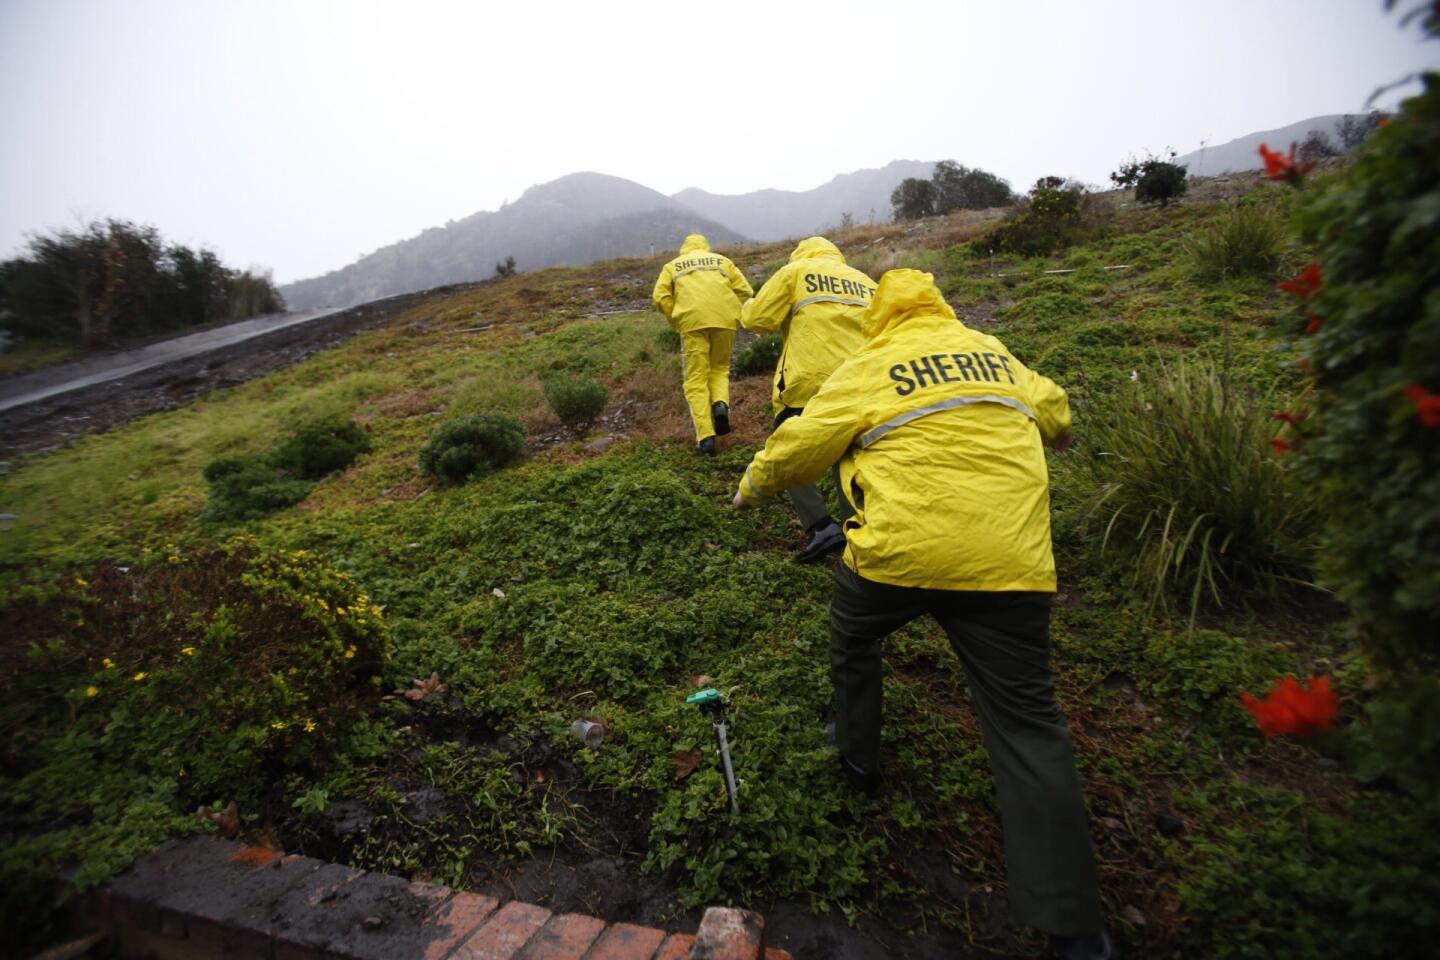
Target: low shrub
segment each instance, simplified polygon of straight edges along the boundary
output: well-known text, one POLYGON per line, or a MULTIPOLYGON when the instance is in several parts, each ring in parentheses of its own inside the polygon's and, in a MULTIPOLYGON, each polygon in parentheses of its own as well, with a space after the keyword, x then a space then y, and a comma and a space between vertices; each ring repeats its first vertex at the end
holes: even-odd
POLYGON ((1026 204, 997 228, 971 242, 972 249, 979 253, 994 251, 1008 252, 1024 256, 1043 256, 1098 236, 1105 226, 1106 217, 1086 187, 1078 183, 1051 176, 1039 179, 1030 193, 1026 204))
POLYGON ((1285 584, 1308 583, 1314 558, 1317 511, 1312 500, 1302 496, 1292 470, 1272 451, 1274 399, 1230 381, 1212 364, 1160 366, 1154 380, 1126 385, 1107 411, 1092 413, 1074 464, 1089 501, 1080 525, 1106 559, 1124 569, 1151 609, 1167 609, 1173 595, 1184 596, 1192 620, 1202 602, 1276 593, 1285 584))
POLYGON ((774 371, 783 347, 782 337, 778 334, 768 334, 759 337, 746 346, 736 357, 733 368, 735 375, 740 377, 770 374, 774 371))
POLYGON ((1141 203, 1157 203, 1165 207, 1173 199, 1178 199, 1185 194, 1187 187, 1185 167, 1174 163, 1175 153, 1170 151, 1168 160, 1150 154, 1143 160, 1131 158, 1110 174, 1110 178, 1117 187, 1124 188, 1134 187, 1136 200, 1141 203))
POLYGON ((1260 205, 1250 204, 1232 206, 1212 223, 1187 240, 1184 249, 1198 278, 1214 282, 1242 276, 1253 276, 1265 279, 1273 278, 1280 268, 1287 244, 1287 232, 1284 223, 1276 213, 1260 205))
POLYGON ((583 435, 600 415, 609 399, 609 392, 601 383, 584 377, 562 375, 549 378, 543 383, 543 395, 549 408, 559 421, 577 436, 583 435))
POLYGON ((205 514, 208 519, 224 522, 237 522, 255 519, 275 510, 290 506, 305 498, 318 480, 347 467, 362 453, 370 451, 369 442, 362 427, 342 418, 332 417, 303 423, 296 428, 293 435, 272 452, 261 456, 220 458, 206 465, 203 474, 211 486, 205 514))
POLYGON ((365 430, 354 422, 338 417, 329 417, 302 424, 296 428, 293 436, 280 445, 273 457, 274 464, 294 476, 306 480, 318 480, 331 473, 348 468, 360 454, 369 452, 371 448, 365 430))
POLYGON ((198 805, 234 802, 251 815, 292 777, 312 775, 329 763, 338 743, 377 707, 377 683, 390 646, 381 610, 347 578, 304 551, 267 552, 245 538, 193 555, 169 546, 132 567, 105 565, 48 582, 20 584, 0 604, 0 725, 15 735, 9 738, 0 786, 0 926, 9 931, 43 928, 55 903, 54 880, 63 870, 75 889, 101 881, 168 836, 212 830, 194 814, 198 805))
POLYGON ((459 484, 515 462, 523 453, 525 441, 525 428, 513 418, 502 415, 478 415, 449 421, 441 425, 419 454, 419 464, 424 471, 446 484, 459 484))

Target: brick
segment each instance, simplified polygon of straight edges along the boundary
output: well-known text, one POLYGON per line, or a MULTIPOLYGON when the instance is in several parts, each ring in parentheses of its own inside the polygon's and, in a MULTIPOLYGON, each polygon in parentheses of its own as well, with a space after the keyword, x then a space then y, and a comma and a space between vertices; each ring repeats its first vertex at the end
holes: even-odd
POLYGON ((665 931, 620 922, 608 928, 585 956, 585 960, 650 960, 665 936, 665 931))
POLYGON ((764 954, 764 960, 792 960, 791 955, 786 951, 779 948, 770 948, 766 947, 764 954))
POLYGON ((419 956, 424 960, 444 960, 480 926, 500 905, 495 898, 470 893, 458 893, 435 906, 426 918, 421 934, 419 956))
POLYGON ((543 907, 512 900, 494 913, 453 955, 454 960, 511 960, 551 917, 551 912, 543 907))
POLYGON ((604 921, 594 917, 574 913, 554 916, 541 928, 517 956, 517 960, 579 960, 604 929, 606 925, 604 921))
POLYGON ((763 943, 763 920, 760 915, 747 911, 728 908, 712 907, 706 910, 696 934, 696 941, 691 954, 692 960, 760 960, 763 943))
POLYGON ((685 934, 672 934, 664 942, 662 946, 655 955, 655 960, 688 960, 695 940, 693 936, 685 934))

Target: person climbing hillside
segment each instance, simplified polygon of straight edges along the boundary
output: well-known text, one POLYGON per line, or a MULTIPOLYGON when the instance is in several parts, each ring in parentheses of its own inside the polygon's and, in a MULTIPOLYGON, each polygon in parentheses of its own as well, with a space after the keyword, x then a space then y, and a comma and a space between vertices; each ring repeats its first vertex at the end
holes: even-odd
POLYGON ((693 233, 685 238, 677 257, 664 264, 652 292, 652 303, 681 337, 684 392, 696 433, 698 454, 714 456, 716 435, 729 434, 729 369, 731 350, 742 303, 754 295, 751 286, 729 258, 711 251, 705 236, 693 233))
MULTIPOLYGON (((873 295, 876 283, 866 274, 848 265, 839 249, 826 238, 816 236, 800 241, 788 260, 744 307, 739 321, 747 330, 782 333, 783 345, 771 388, 774 428, 801 413, 831 372, 861 347, 861 318, 873 295)), ((794 559, 809 563, 844 545, 845 534, 814 483, 796 486, 787 491, 797 514, 810 539, 794 559)), ((838 471, 830 471, 838 491, 840 521, 849 516, 850 505, 839 487, 838 471)))
POLYGON ((1056 702, 1048 659, 1050 603, 1056 588, 1044 443, 1063 450, 1071 442, 1071 417, 1064 389, 1025 367, 999 340, 963 326, 929 275, 910 269, 886 272, 863 319, 864 346, 833 373, 806 406, 805 414, 783 422, 753 459, 739 484, 733 505, 741 510, 792 486, 813 482, 837 460, 856 512, 846 523, 847 548, 836 569, 829 613, 831 678, 834 689, 834 741, 850 785, 874 797, 880 786, 882 706, 881 643, 892 632, 927 612, 941 624, 965 670, 992 768, 1004 832, 1010 904, 1015 921, 1051 934, 1062 956, 1101 958, 1109 955, 1084 802, 1066 724, 1056 702))

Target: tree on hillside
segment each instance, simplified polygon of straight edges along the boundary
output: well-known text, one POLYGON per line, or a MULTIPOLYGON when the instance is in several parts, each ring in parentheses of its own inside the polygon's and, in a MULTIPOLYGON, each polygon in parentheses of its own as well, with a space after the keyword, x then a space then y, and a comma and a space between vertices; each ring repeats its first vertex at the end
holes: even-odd
POLYGON ((936 189, 933 181, 914 178, 907 178, 892 192, 891 199, 894 221, 914 220, 933 215, 935 211, 936 189))
POLYGON ((1148 154, 1144 160, 1138 160, 1132 156, 1110 174, 1110 178, 1117 187, 1124 188, 1134 187, 1136 200, 1142 203, 1159 203, 1162 207, 1186 193, 1186 171, 1184 167, 1174 163, 1175 153, 1172 149, 1167 160, 1148 154))
POLYGON ((507 255, 503 261, 497 261, 495 265, 495 277, 502 278, 512 276, 517 272, 515 258, 507 255))
POLYGON ((1335 131, 1341 146, 1347 152, 1355 149, 1379 126, 1384 114, 1377 110, 1373 110, 1366 114, 1360 115, 1347 115, 1335 124, 1335 131))
POLYGON ((1016 198, 1008 182, 987 171, 968 168, 953 161, 947 160, 937 163, 932 178, 936 190, 935 213, 943 214, 958 209, 983 209, 1012 205, 1016 198))
POLYGON ((1309 131, 1298 149, 1298 158, 1302 161, 1316 161, 1336 156, 1341 152, 1327 133, 1321 130, 1315 129, 1309 131))

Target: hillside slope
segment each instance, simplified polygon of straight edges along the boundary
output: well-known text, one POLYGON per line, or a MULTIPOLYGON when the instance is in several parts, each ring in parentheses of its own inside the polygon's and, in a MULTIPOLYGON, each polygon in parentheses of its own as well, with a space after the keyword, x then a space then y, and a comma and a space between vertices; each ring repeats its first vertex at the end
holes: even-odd
POLYGON ((1254 132, 1219 145, 1213 145, 1179 156, 1175 162, 1185 167, 1191 176, 1214 176, 1225 173, 1260 169, 1263 165, 1258 150, 1260 144, 1266 144, 1272 149, 1287 151, 1291 143, 1302 143, 1311 130, 1318 130, 1326 134, 1338 145, 1335 127, 1346 115, 1322 115, 1272 130, 1254 132))
POLYGON ((559 264, 577 264, 677 248, 687 233, 702 232, 720 247, 742 241, 740 233, 712 221, 656 191, 621 178, 592 173, 577 173, 528 189, 518 200, 494 212, 481 212, 382 248, 343 268, 320 277, 291 283, 280 289, 288 304, 295 309, 345 306, 447 284, 486 279, 494 273, 494 263, 512 255, 519 270, 528 271, 559 264))
MULTIPOLYGON (((13 732, 0 785, 0 927, 41 930, 56 873, 92 884, 167 837, 225 826, 257 843, 609 919, 686 929, 699 905, 723 901, 764 911, 770 941, 808 958, 1039 956, 1041 938, 1008 925, 1003 848, 988 765, 963 671, 938 628, 919 621, 886 641, 885 793, 872 805, 848 793, 820 725, 831 700, 826 652, 830 571, 790 562, 804 536, 783 500, 737 515, 728 505, 737 481, 769 430, 769 376, 736 379, 731 434, 714 460, 694 457, 673 338, 643 300, 663 259, 656 257, 542 270, 394 306, 384 323, 304 362, 23 461, 0 479, 0 510, 13 515, 0 539, 0 724, 13 732), (327 415, 361 424, 369 452, 317 484, 299 504, 242 524, 207 518, 206 466, 273 451, 300 424, 327 415), (499 412, 523 420, 531 437, 526 461, 459 487, 439 487, 417 467, 417 453, 450 418, 499 412), (611 395, 592 434, 572 438, 544 405, 542 384, 559 373, 598 379, 611 395), (742 813, 730 816, 706 721, 684 697, 709 684, 729 697, 742 813), (568 733, 576 718, 603 720, 608 738, 592 752, 568 733)), ((988 263, 965 243, 986 227, 972 215, 852 230, 835 238, 852 262, 874 275, 897 265, 930 271, 960 315, 1071 392, 1078 448, 1050 458, 1060 590, 1051 616, 1055 680, 1081 769, 1108 918, 1126 956, 1420 956, 1434 935, 1440 820, 1392 787, 1358 782, 1336 749, 1261 737, 1237 699, 1284 674, 1334 676, 1346 725, 1359 720, 1369 671, 1338 628, 1336 609, 1316 599, 1207 609, 1197 627, 1134 604, 1134 584, 1094 561, 1084 516, 1094 506, 1073 459, 1126 397, 1181 361, 1226 364, 1235 402, 1287 404, 1298 390, 1294 309, 1268 275, 1204 281, 1182 251, 1222 210, 1202 202, 1109 212, 1105 230, 1057 257, 988 263)), ((767 274, 787 259, 788 243, 737 250, 739 266, 767 274)), ((1285 187, 1264 185, 1246 203, 1284 213, 1285 187)))

